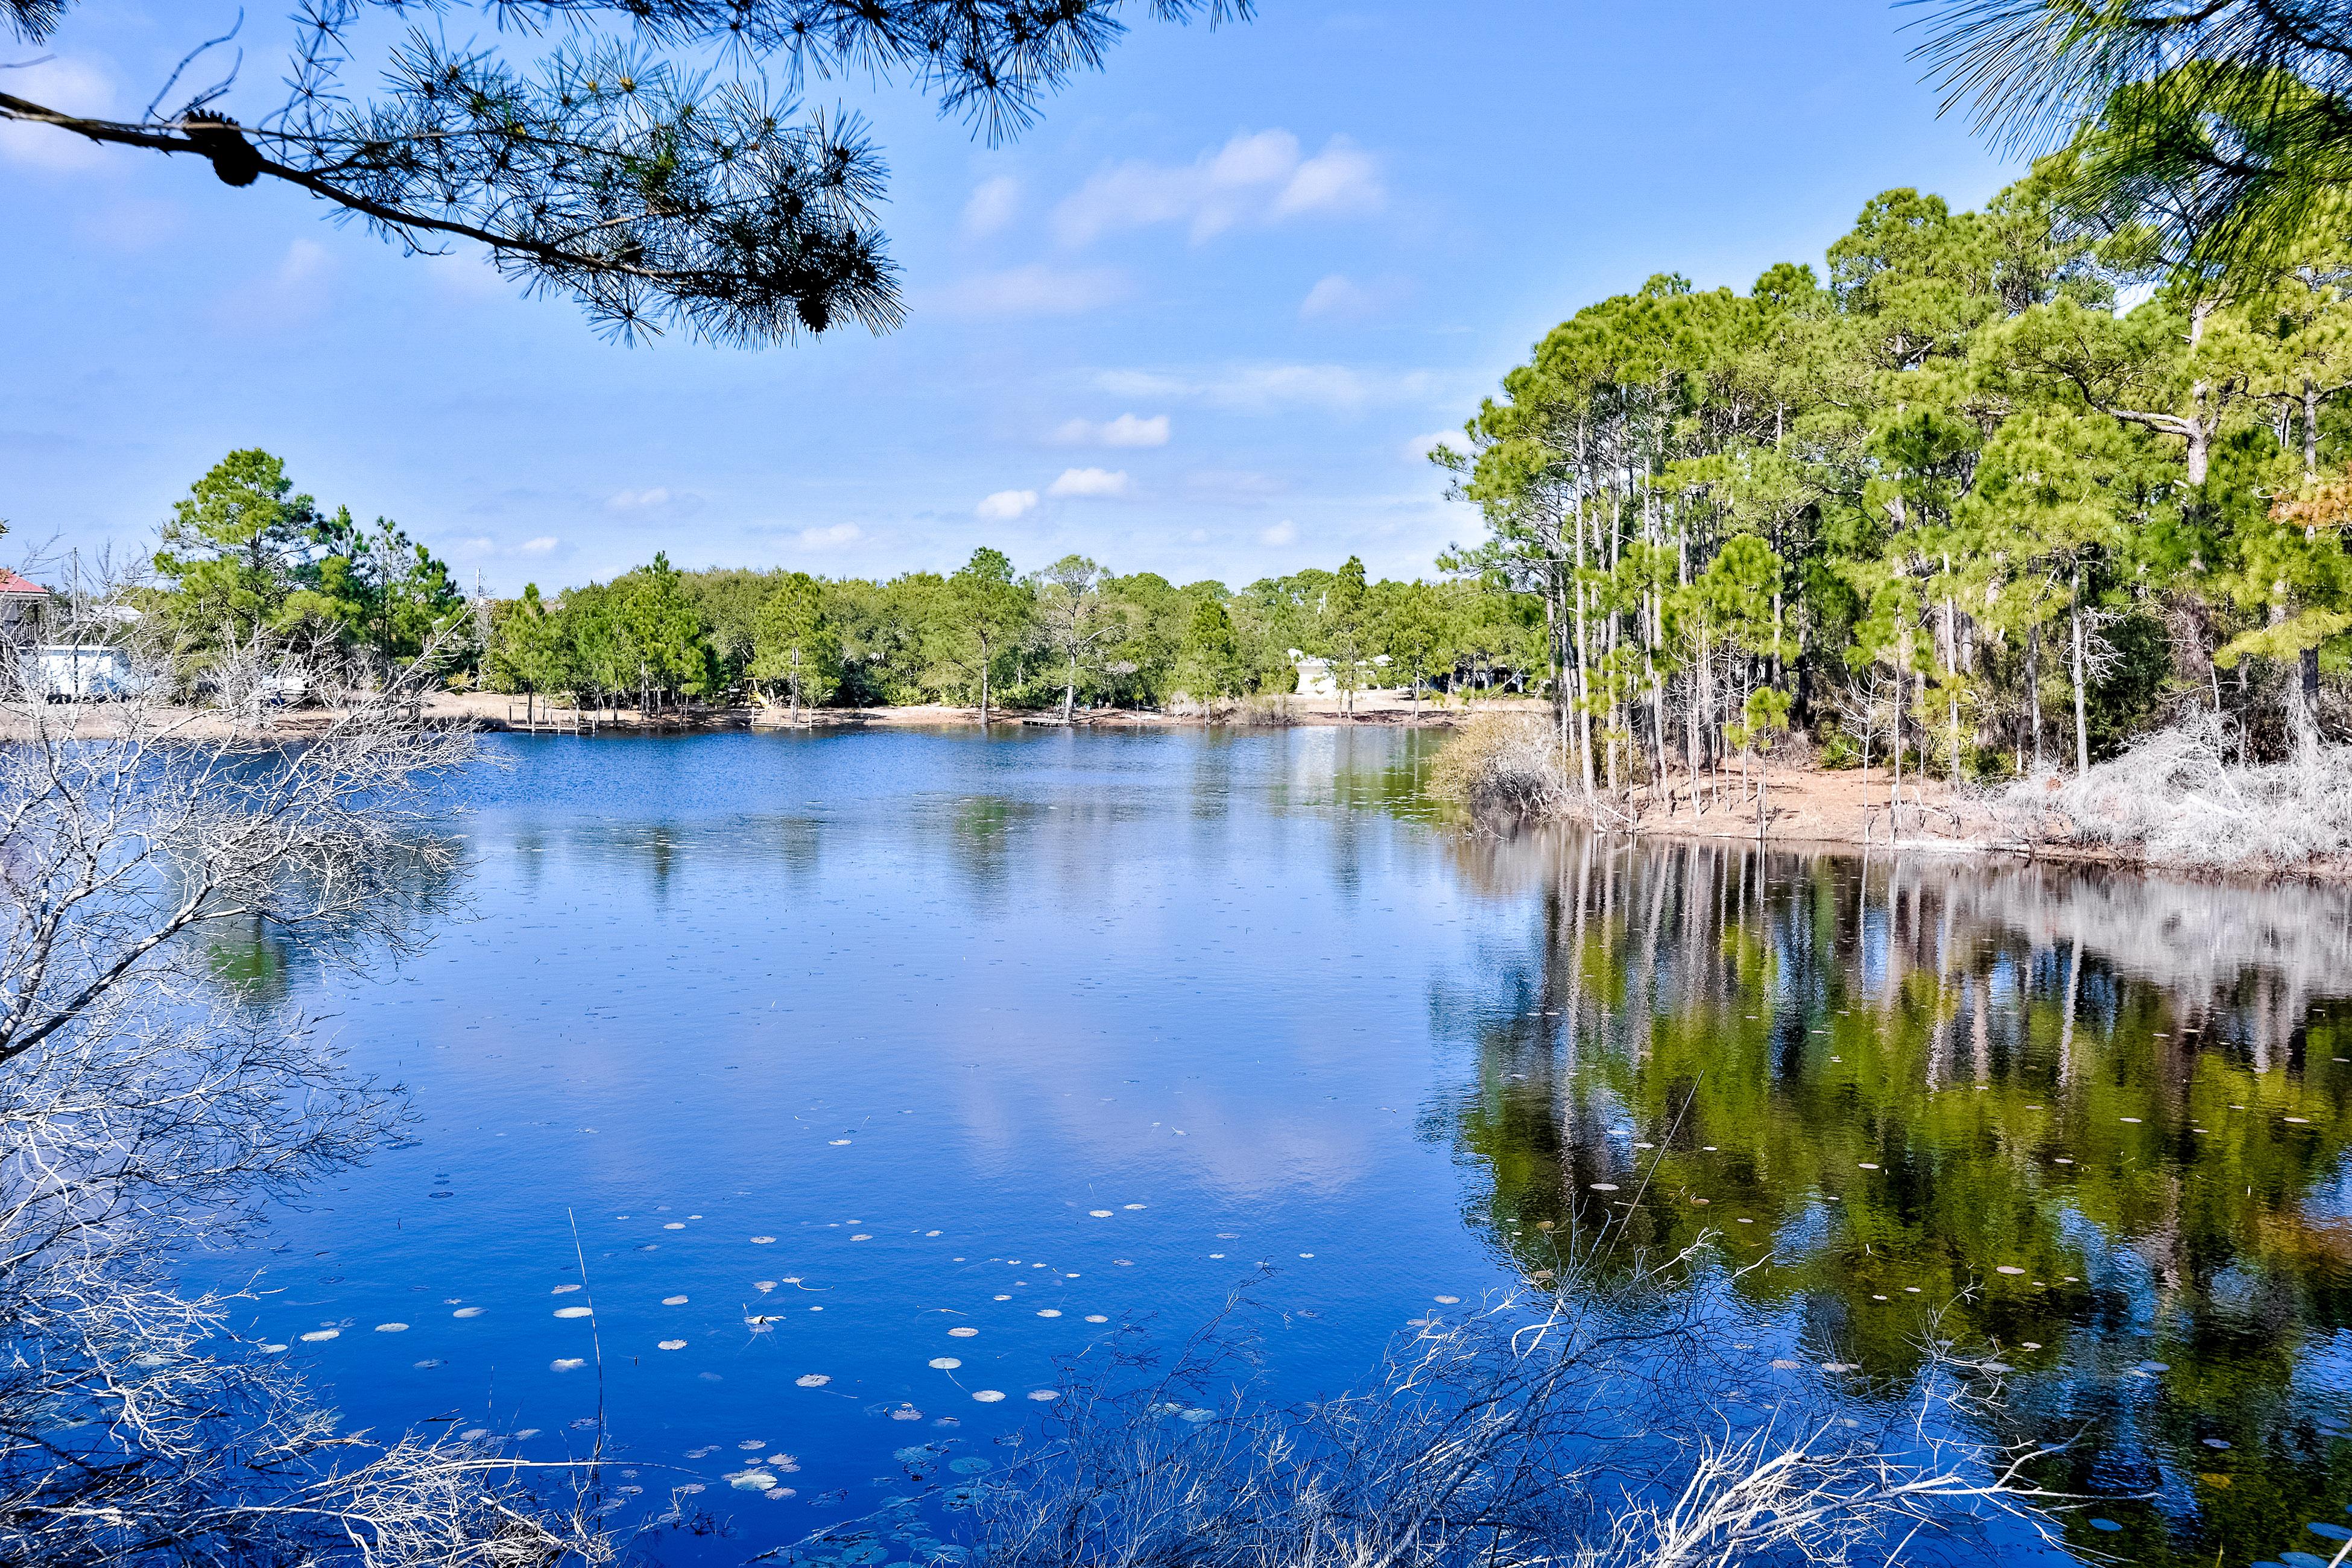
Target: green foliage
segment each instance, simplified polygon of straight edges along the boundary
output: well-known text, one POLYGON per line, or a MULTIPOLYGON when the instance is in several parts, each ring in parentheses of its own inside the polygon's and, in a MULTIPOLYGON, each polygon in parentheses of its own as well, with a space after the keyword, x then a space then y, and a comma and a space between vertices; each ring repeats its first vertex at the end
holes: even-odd
POLYGON ((2261 682, 2227 695, 2260 750, 2283 743, 2272 697, 2299 658, 2325 679, 2352 654, 2352 482, 2342 479, 2352 416, 2352 199, 2319 204, 2273 267, 2227 277, 2165 264, 2145 228, 2105 226, 2073 205, 2089 153, 2078 147, 2043 163, 1975 214, 1908 188, 1876 196, 1828 253, 1826 288, 1807 267, 1771 268, 1748 294, 1696 291, 1671 275, 1581 310, 1547 335, 1467 423, 1472 451, 1440 458, 1487 522, 1487 538, 1444 559, 1541 613, 1559 700, 1586 718, 1561 727, 1588 776, 1622 784, 1765 735, 1746 705, 1759 687, 1786 695, 1791 723, 1815 728, 1814 706, 1888 713, 1906 755, 1930 749, 1957 772, 1972 751, 2044 756, 2045 731, 2072 728, 2079 758, 2154 726, 2210 677, 2212 658, 2257 658, 2261 682), (2136 309, 2114 309, 2125 284, 2145 286, 2136 309))
POLYGON ((295 493, 281 459, 257 447, 232 451, 194 484, 164 524, 153 563, 164 589, 155 601, 184 652, 200 659, 226 645, 268 637, 350 654, 381 674, 414 660, 438 638, 448 655, 466 606, 446 566, 387 518, 378 517, 372 530, 359 526, 347 506, 323 517, 310 495, 295 493))
POLYGON ((174 504, 153 562, 159 575, 169 586, 168 614, 182 639, 203 647, 247 639, 272 623, 310 564, 318 514, 312 497, 295 493, 281 459, 257 447, 233 451, 192 486, 189 495, 174 504))
POLYGON ((826 609, 822 584, 804 573, 784 575, 761 602, 751 623, 755 651, 747 671, 754 680, 781 686, 793 707, 827 701, 837 683, 841 666, 840 640, 826 609))

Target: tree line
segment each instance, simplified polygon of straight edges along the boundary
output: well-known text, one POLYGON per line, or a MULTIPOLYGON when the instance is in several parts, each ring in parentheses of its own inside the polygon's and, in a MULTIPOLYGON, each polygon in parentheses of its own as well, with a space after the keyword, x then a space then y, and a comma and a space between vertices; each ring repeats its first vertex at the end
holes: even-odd
POLYGON ((937 702, 1073 712, 1080 706, 1157 707, 1183 698, 1200 703, 1295 690, 1293 650, 1325 658, 1343 693, 1377 684, 1458 692, 1522 688, 1540 654, 1539 629, 1517 600, 1473 582, 1369 581, 1360 560, 1256 581, 1237 591, 1213 580, 1179 585, 1152 572, 1119 574, 1078 553, 1024 574, 1003 551, 982 546, 954 572, 916 571, 882 580, 741 569, 677 570, 664 555, 620 576, 548 597, 534 585, 492 608, 481 678, 489 689, 619 702, 650 710, 685 700, 757 700, 788 708, 937 702))
POLYGON ((1476 577, 1411 582, 1369 579, 1360 560, 1258 580, 1238 590, 1209 579, 1180 586, 1153 573, 1118 574, 1076 553, 1023 574, 1004 552, 982 546, 954 572, 917 571, 881 580, 737 568, 677 569, 665 553, 614 578, 545 595, 534 583, 513 600, 466 599, 446 565, 386 518, 367 528, 296 491, 280 458, 250 448, 230 453, 194 485, 164 524, 152 585, 136 595, 167 630, 193 684, 213 662, 258 641, 350 661, 378 679, 429 653, 450 682, 577 703, 657 711, 690 705, 762 700, 789 708, 940 702, 1073 713, 1080 705, 1158 706, 1186 698, 1201 704, 1295 690, 1294 650, 1325 659, 1343 695, 1375 685, 1450 694, 1535 690, 1544 653, 1540 617, 1531 601, 1476 577))
POLYGON ((2352 611, 2344 394, 2352 384, 2352 212, 2337 198, 2314 204, 2294 243, 2226 268, 2179 260, 2159 226, 2084 210, 2076 198, 2097 127, 1973 213, 1907 188, 1875 196, 1816 269, 1781 263, 1746 291, 1700 290, 1672 274, 1581 310, 1548 334, 1468 422, 1470 451, 1433 453, 1484 512, 1486 538, 1447 561, 1539 605, 1563 752, 1589 792, 1702 769, 1794 726, 1812 732, 1833 760, 1858 756, 1981 779, 2101 758, 2192 706, 2224 715, 2247 757, 2277 756, 2316 746, 2323 705, 2339 703, 2352 611))

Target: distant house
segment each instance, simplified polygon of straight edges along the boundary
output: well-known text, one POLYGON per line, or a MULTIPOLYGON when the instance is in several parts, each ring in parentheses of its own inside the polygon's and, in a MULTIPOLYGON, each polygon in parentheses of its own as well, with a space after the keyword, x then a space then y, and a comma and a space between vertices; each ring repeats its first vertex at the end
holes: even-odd
POLYGON ((53 598, 51 592, 10 570, 0 568, 0 640, 19 647, 40 641, 53 598))
POLYGON ((1292 648, 1286 651, 1297 670, 1297 693, 1301 696, 1317 697, 1329 697, 1338 695, 1338 688, 1327 659, 1307 655, 1302 650, 1292 648))

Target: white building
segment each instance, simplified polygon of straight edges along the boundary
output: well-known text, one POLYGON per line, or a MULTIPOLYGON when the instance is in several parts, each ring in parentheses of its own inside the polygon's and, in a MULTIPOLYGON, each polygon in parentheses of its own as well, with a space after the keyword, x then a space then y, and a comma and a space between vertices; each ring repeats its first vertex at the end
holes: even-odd
POLYGON ((1330 672, 1329 662, 1323 658, 1307 655, 1301 650, 1293 647, 1286 652, 1297 671, 1297 691, 1298 695, 1311 697, 1332 697, 1338 695, 1338 687, 1330 672))

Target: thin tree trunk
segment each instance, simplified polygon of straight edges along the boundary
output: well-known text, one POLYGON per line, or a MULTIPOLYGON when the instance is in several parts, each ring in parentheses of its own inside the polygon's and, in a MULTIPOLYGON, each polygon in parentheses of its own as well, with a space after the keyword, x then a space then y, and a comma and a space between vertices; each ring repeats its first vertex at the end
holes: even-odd
POLYGON ((2075 601, 2071 609, 2072 662, 2072 681, 2078 776, 2088 770, 2084 633, 2080 599, 2082 589, 2081 571, 2078 565, 2073 574, 2075 601))
POLYGON ((1956 606, 1949 591, 1950 559, 1948 552, 1943 558, 1947 590, 1943 605, 1943 635, 1947 680, 1950 684, 1948 692, 1948 723, 1951 779, 1956 796, 1961 786, 1961 763, 1958 701, 1958 644, 1956 606))
POLYGON ((2042 738, 2042 721, 2039 683, 2039 623, 2035 622, 2028 626, 2026 655, 2026 672, 2028 680, 2032 763, 2033 772, 2039 773, 2043 764, 2042 738))

